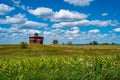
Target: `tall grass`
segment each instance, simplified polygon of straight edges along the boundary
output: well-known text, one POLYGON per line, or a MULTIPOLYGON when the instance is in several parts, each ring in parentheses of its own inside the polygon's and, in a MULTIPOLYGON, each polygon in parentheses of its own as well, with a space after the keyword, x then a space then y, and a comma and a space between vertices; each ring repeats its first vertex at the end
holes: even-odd
POLYGON ((109 55, 116 55, 120 54, 120 46, 118 45, 96 45, 92 46, 94 45, 87 46, 89 45, 85 46, 74 46, 58 45, 29 45, 26 49, 22 49, 21 50, 20 45, 0 45, 0 55, 2 56, 4 55, 7 56, 5 55, 10 56, 72 56, 76 55, 80 56, 83 55, 87 55, 96 56, 96 55, 100 56, 104 55, 102 56, 109 55))
POLYGON ((29 45, 28 48, 24 49, 21 49, 19 45, 0 45, 0 80, 120 80, 120 75, 119 77, 120 71, 120 46, 110 46, 112 45, 106 46, 72 46, 52 45, 29 45))
POLYGON ((117 56, 111 57, 92 57, 88 56, 80 57, 74 56, 72 57, 36 57, 13 57, 5 57, 0 59, 0 80, 119 80, 120 78, 119 74, 120 72, 120 58, 116 57, 117 56))

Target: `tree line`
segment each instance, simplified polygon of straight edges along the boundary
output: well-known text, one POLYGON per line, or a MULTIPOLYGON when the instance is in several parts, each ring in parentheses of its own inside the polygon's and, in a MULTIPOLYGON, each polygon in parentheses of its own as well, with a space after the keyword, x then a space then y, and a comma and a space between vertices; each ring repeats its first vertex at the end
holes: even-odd
MULTIPOLYGON (((104 43, 99 44, 97 41, 93 41, 87 44, 82 44, 85 45, 118 45, 116 43, 112 42, 111 44, 106 42, 104 43)), ((22 49, 27 48, 28 44, 27 42, 22 42, 21 41, 20 46, 22 49)), ((76 45, 71 42, 73 41, 69 41, 67 44, 63 43, 61 44, 66 45, 76 45)), ((56 38, 55 41, 54 39, 52 43, 55 44, 59 44, 59 42, 56 38)))
MULTIPOLYGON (((89 43, 86 43, 86 45, 117 45, 117 44, 113 42, 111 43, 103 42, 105 43, 98 43, 97 41, 93 41, 89 43)), ((59 42, 56 38, 55 41, 54 39, 52 43, 55 44, 59 44, 59 42)), ((73 45, 72 41, 70 41, 66 44, 69 45, 73 45)), ((64 45, 66 43, 63 42, 62 44, 64 45)), ((85 45, 85 44, 84 43, 84 45, 85 45)))

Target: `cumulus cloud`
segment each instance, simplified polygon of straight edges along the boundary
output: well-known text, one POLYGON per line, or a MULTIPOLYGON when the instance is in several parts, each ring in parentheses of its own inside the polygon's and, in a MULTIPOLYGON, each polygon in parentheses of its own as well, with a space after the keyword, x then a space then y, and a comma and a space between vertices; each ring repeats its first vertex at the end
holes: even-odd
POLYGON ((46 31, 45 31, 42 33, 45 35, 49 35, 53 33, 46 31))
POLYGON ((65 40, 69 41, 67 40, 72 39, 74 39, 78 37, 79 37, 79 33, 80 31, 78 27, 74 27, 72 28, 71 29, 71 30, 55 29, 50 31, 44 31, 43 34, 44 35, 46 39, 50 40, 53 39, 51 40, 55 39, 59 39, 60 41, 65 40))
POLYGON ((97 20, 93 20, 89 22, 91 23, 89 24, 102 27, 110 26, 108 25, 112 26, 113 22, 112 24, 112 20, 103 20, 105 21, 97 20))
POLYGON ((89 30, 88 33, 85 32, 83 32, 80 34, 80 40, 83 40, 83 41, 87 40, 87 42, 90 42, 92 40, 93 41, 93 40, 96 40, 96 41, 103 41, 103 42, 106 42, 106 39, 108 39, 109 36, 109 39, 110 39, 110 36, 108 34, 101 34, 99 30, 96 29, 96 30, 94 29, 94 30, 89 30), (95 32, 95 33, 94 33, 95 32), (94 35, 93 34, 94 34, 94 35))
POLYGON ((89 25, 89 21, 87 20, 80 20, 82 21, 69 22, 63 22, 57 23, 52 25, 52 27, 57 28, 67 27, 80 26, 88 26, 89 25))
POLYGON ((72 30, 79 30, 79 28, 75 26, 70 29, 72 30))
POLYGON ((4 28, 0 27, 0 33, 7 33, 7 30, 4 28))
POLYGON ((0 24, 8 24, 12 26, 13 27, 21 29, 27 29, 40 28, 49 26, 45 23, 42 23, 34 21, 29 21, 24 14, 19 14, 21 13, 18 14, 11 17, 10 16, 6 16, 6 18, 4 19, 0 19, 0 24))
POLYGON ((115 32, 120 32, 120 28, 116 28, 112 30, 115 32))
MULTIPOLYGON (((60 22, 55 24, 54 25, 53 23, 52 28, 59 28, 75 26, 98 26, 103 27, 110 26, 114 26, 118 25, 118 21, 116 20, 90 20, 86 19, 89 17, 87 16, 89 15, 78 12, 67 10, 61 9, 60 11, 56 12, 55 13, 52 9, 43 7, 39 7, 35 9, 36 10, 30 9, 28 11, 28 12, 38 17, 42 18, 46 20, 48 19, 52 22, 60 22)), ((108 14, 104 13, 103 16, 104 14, 104 16, 108 14)))
POLYGON ((23 23, 27 21, 27 19, 24 14, 19 14, 21 13, 18 14, 11 17, 10 16, 6 16, 6 18, 4 19, 0 19, 0 24, 18 24, 23 23))
POLYGON ((54 13, 52 10, 53 9, 43 7, 39 7, 35 9, 28 9, 28 11, 29 13, 41 18, 46 19, 48 19, 52 17, 54 13))
POLYGON ((63 28, 63 25, 59 23, 57 24, 58 23, 54 24, 53 23, 52 28, 63 28))
POLYGON ((32 29, 24 29, 12 28, 4 28, 0 27, 0 33, 7 33, 8 35, 13 34, 19 35, 20 34, 34 34, 35 32, 40 33, 41 33, 41 31, 32 29))
POLYGON ((21 4, 21 1, 19 0, 11 0, 14 4, 15 6, 22 9, 22 10, 26 10, 26 6, 21 4))
POLYGON ((113 41, 114 38, 116 41, 120 39, 120 37, 118 37, 118 36, 114 34, 115 35, 108 33, 109 34, 105 33, 107 34, 101 34, 99 30, 98 29, 90 30, 87 32, 89 33, 85 32, 81 32, 79 28, 80 27, 75 27, 77 26, 73 27, 69 30, 59 29, 55 29, 48 31, 41 31, 33 29, 26 29, 10 28, 4 28, 0 27, 0 39, 1 37, 0 42, 4 41, 2 40, 7 40, 12 42, 14 39, 14 43, 13 41, 14 44, 16 40, 16 44, 17 43, 21 41, 25 41, 28 40, 28 37, 33 35, 36 32, 42 34, 43 34, 43 35, 45 38, 45 42, 49 43, 53 43, 51 42, 55 39, 58 39, 60 43, 64 42, 65 43, 69 43, 67 42, 72 41, 74 43, 78 43, 80 44, 85 42, 86 43, 91 41, 89 40, 97 40, 98 42, 102 41, 100 42, 105 42, 109 40, 113 41), (90 33, 95 33, 94 35, 90 33))
POLYGON ((57 23, 52 25, 52 27, 57 28, 67 27, 78 26, 98 26, 102 27, 111 26, 116 26, 118 23, 111 20, 103 20, 105 21, 97 20, 90 20, 92 21, 88 20, 79 20, 81 21, 69 22, 63 22, 57 23))
POLYGON ((63 0, 66 2, 70 4, 72 4, 76 6, 89 6, 91 2, 95 1, 93 0, 63 0))
POLYGON ((103 13, 100 15, 105 16, 109 15, 107 14, 109 13, 103 13))
POLYGON ((0 4, 0 15, 5 15, 15 9, 14 7, 11 7, 5 4, 0 4))
POLYGON ((61 9, 60 11, 55 13, 53 17, 52 16, 51 21, 56 22, 61 22, 72 21, 76 21, 80 20, 85 19, 89 16, 88 15, 77 12, 66 10, 61 9))
POLYGON ((62 39, 63 39, 65 35, 65 33, 64 35, 65 31, 61 29, 53 29, 55 30, 45 31, 43 33, 43 37, 44 35, 45 39, 50 41, 55 39, 59 39, 57 38, 62 39))
POLYGON ((89 30, 88 33, 99 33, 101 31, 97 29, 93 29, 95 30, 89 30))
POLYGON ((65 36, 70 37, 74 37, 72 38, 77 37, 79 36, 79 29, 75 30, 69 30, 65 31, 65 36))
POLYGON ((33 29, 36 28, 34 29, 38 28, 47 27, 48 25, 44 23, 41 23, 33 21, 26 21, 25 23, 19 24, 14 24, 13 26, 19 29, 33 29))
POLYGON ((10 28, 4 28, 0 27, 0 43, 3 43, 1 44, 6 43, 4 44, 11 43, 18 43, 22 41, 26 41, 27 42, 28 41, 28 37, 33 35, 35 32, 40 33, 41 33, 41 31, 32 29, 24 29, 10 28), (6 41, 6 42, 5 43, 5 41, 6 41))
POLYGON ((101 31, 97 29, 89 30, 88 32, 84 32, 80 31, 79 27, 73 27, 69 30, 59 29, 49 30, 51 31, 45 31, 44 30, 43 35, 45 38, 45 42, 51 43, 54 39, 58 39, 60 43, 64 43, 62 42, 67 43, 70 41, 74 43, 79 43, 80 44, 84 43, 88 43, 94 40, 98 41, 99 42, 105 42, 109 41, 107 42, 111 41, 111 42, 115 40, 118 41, 120 38, 120 37, 115 34, 113 36, 113 33, 107 33, 103 34, 99 32, 101 31))
POLYGON ((46 19, 50 19, 50 21, 55 22, 65 22, 72 21, 76 21, 84 19, 85 19, 89 16, 86 14, 81 13, 73 11, 72 11, 61 9, 60 11, 56 12, 55 13, 52 9, 43 7, 39 7, 33 10, 34 9, 28 9, 28 11, 29 13, 34 15, 40 18, 42 18, 46 20, 46 19))
POLYGON ((79 33, 79 29, 75 30, 70 30, 72 31, 68 30, 64 33, 67 35, 75 35, 79 33))
POLYGON ((37 32, 38 33, 40 34, 42 32, 38 30, 34 30, 30 29, 32 30, 28 29, 23 29, 25 30, 20 30, 20 32, 22 32, 24 34, 32 34, 32 35, 37 32))

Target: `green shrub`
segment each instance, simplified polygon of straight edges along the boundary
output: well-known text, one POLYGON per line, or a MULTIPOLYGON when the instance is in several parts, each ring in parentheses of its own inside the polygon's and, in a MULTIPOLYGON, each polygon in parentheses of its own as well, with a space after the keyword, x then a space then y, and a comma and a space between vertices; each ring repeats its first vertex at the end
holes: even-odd
POLYGON ((112 42, 111 45, 118 45, 116 43, 112 42))
POLYGON ((96 41, 92 41, 94 42, 90 42, 89 45, 98 45, 98 42, 96 41))
POLYGON ((69 45, 73 45, 72 41, 70 41, 66 44, 69 45))
POLYGON ((28 45, 27 42, 22 42, 21 41, 20 46, 22 49, 27 48, 28 45))
POLYGON ((58 44, 58 40, 53 40, 53 44, 58 44))
POLYGON ((102 43, 102 45, 109 45, 109 43, 102 43))

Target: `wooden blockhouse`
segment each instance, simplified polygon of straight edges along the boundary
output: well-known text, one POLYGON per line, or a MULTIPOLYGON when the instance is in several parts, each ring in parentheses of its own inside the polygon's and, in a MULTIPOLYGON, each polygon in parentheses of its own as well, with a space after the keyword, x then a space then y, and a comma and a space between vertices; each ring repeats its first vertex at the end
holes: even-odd
POLYGON ((38 33, 35 33, 33 37, 29 37, 29 44, 43 44, 44 37, 38 36, 38 33))

